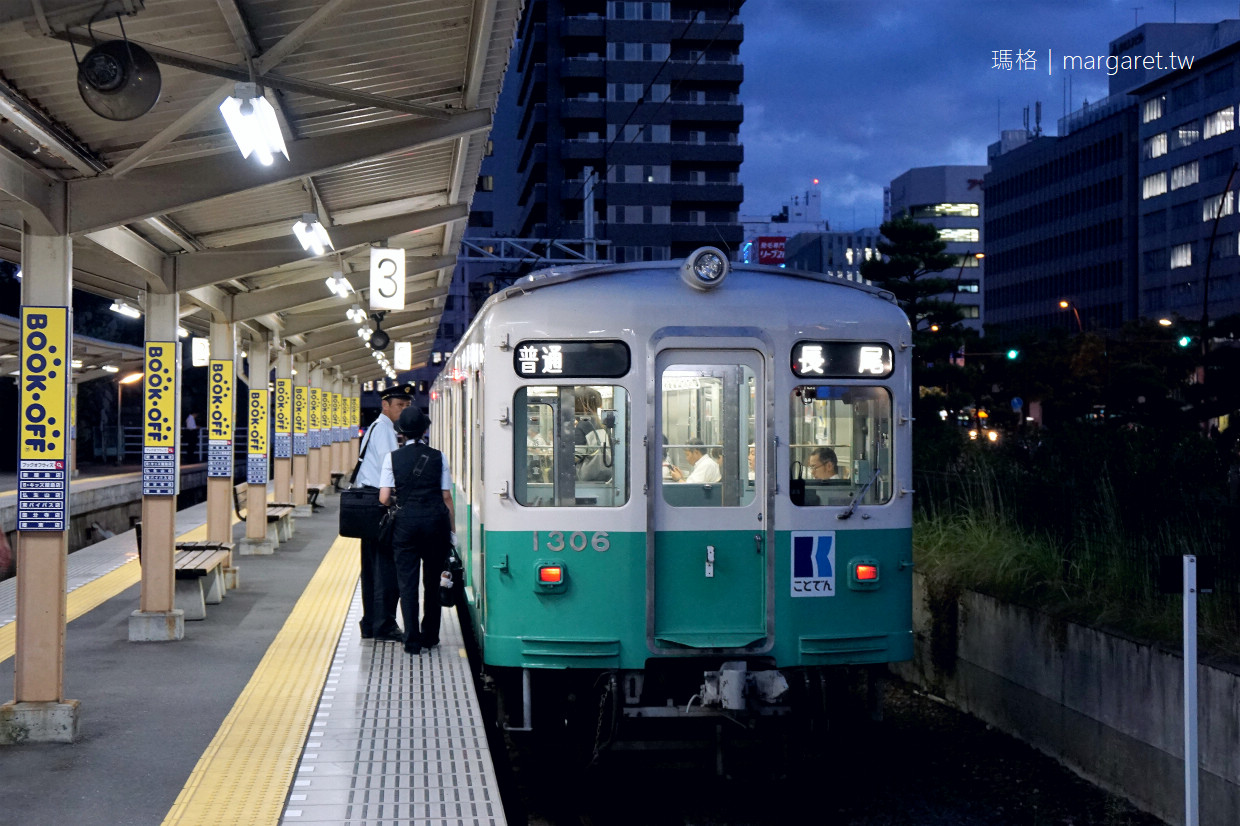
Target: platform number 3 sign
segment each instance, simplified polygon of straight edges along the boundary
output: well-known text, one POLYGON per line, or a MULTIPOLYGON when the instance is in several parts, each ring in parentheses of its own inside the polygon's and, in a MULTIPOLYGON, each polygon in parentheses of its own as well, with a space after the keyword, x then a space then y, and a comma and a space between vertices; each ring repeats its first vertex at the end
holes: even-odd
POLYGON ((370 248, 370 310, 402 310, 405 305, 405 249, 370 248))

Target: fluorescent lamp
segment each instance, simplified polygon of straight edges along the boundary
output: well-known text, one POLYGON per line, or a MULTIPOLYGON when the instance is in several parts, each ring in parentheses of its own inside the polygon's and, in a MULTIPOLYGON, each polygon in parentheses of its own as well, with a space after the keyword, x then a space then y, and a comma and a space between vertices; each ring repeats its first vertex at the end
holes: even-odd
POLYGON ((314 213, 304 213, 299 221, 293 225, 293 231, 304 249, 308 251, 313 251, 314 255, 323 255, 328 248, 334 248, 328 234, 314 213))
POLYGON ((105 372, 111 373, 115 373, 119 372, 119 367, 109 364, 104 364, 101 369, 105 372))
POLYGON ((189 336, 189 331, 185 328, 181 326, 177 326, 177 334, 179 338, 184 338, 189 336))
POLYGON ((342 272, 336 271, 326 279, 325 283, 332 293, 342 298, 347 298, 352 293, 353 289, 351 283, 344 276, 342 272))
POLYGON ((233 96, 222 102, 219 108, 243 157, 248 158, 254 153, 263 165, 271 165, 276 151, 288 158, 288 154, 274 109, 254 83, 236 83, 233 96))
POLYGON ((72 359, 71 366, 75 369, 80 369, 83 367, 83 363, 81 359, 72 359))
POLYGON ((124 301, 118 299, 113 302, 110 307, 111 311, 116 312, 125 316, 136 319, 141 318, 141 312, 124 301))

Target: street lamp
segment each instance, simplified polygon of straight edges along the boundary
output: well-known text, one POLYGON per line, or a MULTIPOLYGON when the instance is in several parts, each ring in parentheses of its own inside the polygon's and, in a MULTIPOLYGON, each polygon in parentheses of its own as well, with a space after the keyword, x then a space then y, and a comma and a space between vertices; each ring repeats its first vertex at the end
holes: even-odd
POLYGON ((1076 305, 1072 302, 1066 299, 1062 299, 1058 302, 1058 306, 1062 309, 1071 309, 1077 325, 1079 333, 1083 333, 1083 324, 1076 305))

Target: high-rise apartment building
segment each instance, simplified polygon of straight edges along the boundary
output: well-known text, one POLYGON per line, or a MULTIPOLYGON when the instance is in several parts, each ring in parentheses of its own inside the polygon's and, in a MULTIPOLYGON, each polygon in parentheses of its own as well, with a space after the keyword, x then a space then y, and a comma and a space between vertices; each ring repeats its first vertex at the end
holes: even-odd
POLYGON ((736 15, 737 0, 531 0, 522 20, 517 65, 517 143, 512 153, 519 181, 516 194, 519 236, 569 239, 592 237, 609 240, 612 259, 620 262, 673 259, 706 244, 736 252, 743 239, 738 213, 743 196, 738 174, 743 152, 738 136, 743 112, 738 93, 744 72, 738 57, 743 28, 736 15))

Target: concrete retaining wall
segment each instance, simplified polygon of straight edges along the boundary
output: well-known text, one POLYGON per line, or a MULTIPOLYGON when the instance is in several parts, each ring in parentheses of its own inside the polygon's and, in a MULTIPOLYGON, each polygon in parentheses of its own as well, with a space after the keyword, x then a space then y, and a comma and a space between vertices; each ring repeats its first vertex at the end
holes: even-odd
MULTIPOLYGON (((922 575, 915 576, 915 660, 892 668, 901 678, 919 684, 963 710, 1014 735, 1067 764, 1083 776, 1171 824, 1183 825, 1183 661, 1181 655, 1063 621, 970 592, 946 604, 936 600, 937 616, 932 616, 922 575)), ((1201 826, 1235 826, 1240 823, 1240 672, 1199 665, 1200 819, 1201 826)))

